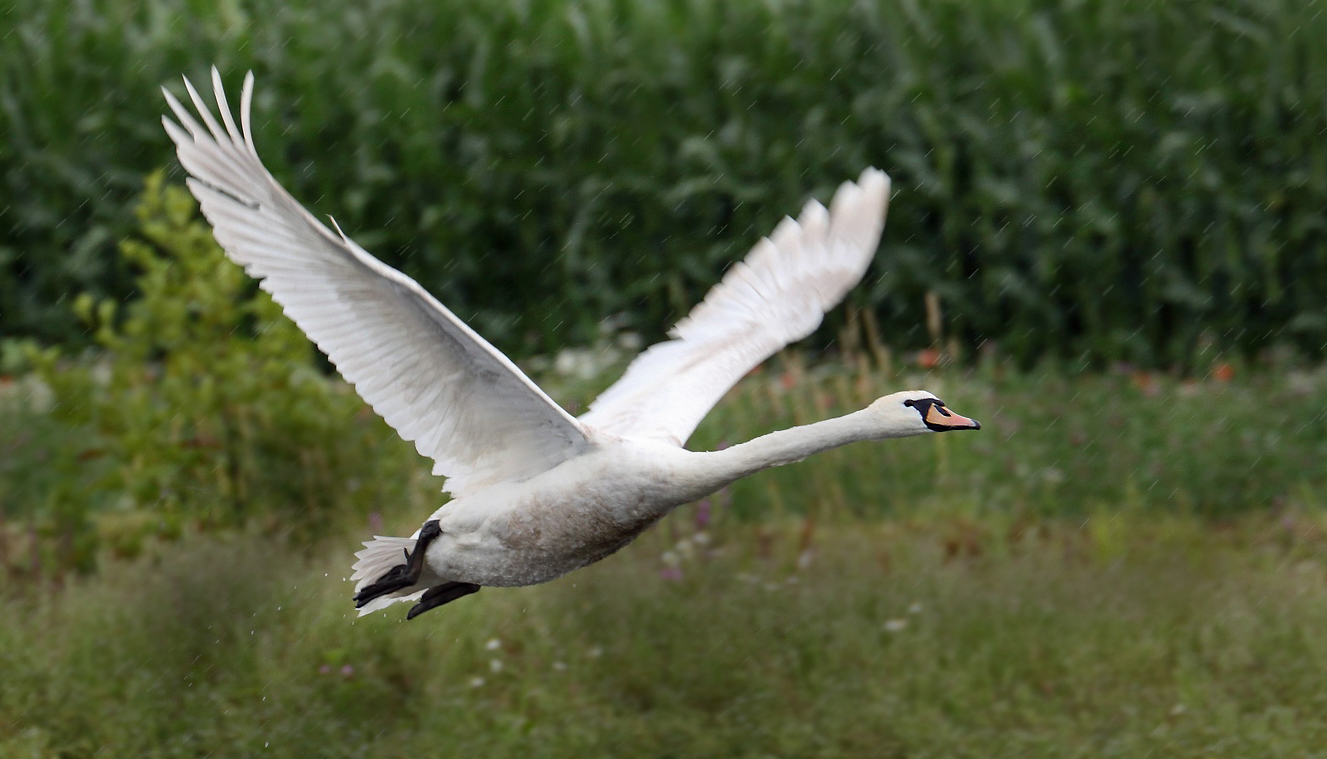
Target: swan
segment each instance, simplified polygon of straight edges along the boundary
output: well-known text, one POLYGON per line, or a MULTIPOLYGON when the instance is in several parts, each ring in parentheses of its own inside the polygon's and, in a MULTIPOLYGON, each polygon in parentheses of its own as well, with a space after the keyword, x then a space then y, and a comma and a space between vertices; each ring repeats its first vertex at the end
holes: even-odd
POLYGON ((678 506, 705 496, 742 477, 848 443, 981 428, 927 391, 889 394, 851 414, 768 434, 715 452, 692 452, 683 447, 701 419, 739 379, 783 346, 809 335, 863 275, 879 244, 891 183, 885 172, 870 168, 837 190, 828 209, 810 200, 796 221, 786 217, 669 333, 671 338, 644 350, 582 416, 572 417, 497 350, 409 277, 379 261, 344 234, 334 220, 326 228, 280 185, 259 160, 251 134, 252 71, 243 80, 238 128, 217 70, 211 72, 220 123, 189 80, 184 80, 193 113, 162 87, 175 121, 162 117, 192 191, 226 255, 253 276, 385 421, 433 462, 451 497, 410 537, 376 536, 354 555, 354 600, 361 616, 397 602, 414 602, 407 619, 484 588, 541 584, 611 555, 678 506))

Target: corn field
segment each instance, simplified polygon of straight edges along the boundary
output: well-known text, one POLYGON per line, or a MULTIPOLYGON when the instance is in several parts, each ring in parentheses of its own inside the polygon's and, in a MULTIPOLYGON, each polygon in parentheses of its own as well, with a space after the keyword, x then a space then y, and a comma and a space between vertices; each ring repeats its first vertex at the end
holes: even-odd
POLYGON ((781 217, 873 164, 892 173, 896 192, 881 252, 852 304, 873 310, 885 342, 896 348, 920 348, 941 339, 965 352, 993 348, 1026 364, 1049 358, 1083 366, 1123 360, 1151 366, 1200 366, 1225 353, 1251 355, 1284 345, 1320 358, 1327 341, 1327 22, 1321 0, 986 0, 814 0, 366 1, 16 0, 0 19, 0 177, 0 334, 74 343, 87 339, 68 305, 73 293, 130 298, 133 272, 116 262, 115 245, 134 227, 133 206, 148 172, 175 162, 159 122, 162 83, 181 95, 180 72, 202 82, 215 62, 235 95, 246 68, 258 75, 254 115, 257 146, 278 178, 319 214, 331 214, 365 247, 415 277, 502 348, 520 355, 592 339, 607 325, 656 336, 781 217), (927 293, 942 306, 942 336, 925 327, 927 293))

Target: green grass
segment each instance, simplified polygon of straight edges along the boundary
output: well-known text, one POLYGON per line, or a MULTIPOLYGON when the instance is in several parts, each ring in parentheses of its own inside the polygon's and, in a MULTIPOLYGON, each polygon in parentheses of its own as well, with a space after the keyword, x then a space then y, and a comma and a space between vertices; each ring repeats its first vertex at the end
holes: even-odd
MULTIPOLYGON (((808 367, 791 352, 740 383, 701 424, 689 447, 702 451, 862 407, 879 395, 907 388, 928 389, 984 424, 983 431, 844 448, 734 484, 706 501, 714 520, 744 522, 808 515, 816 519, 875 519, 909 513, 914 508, 973 518, 1026 519, 1125 512, 1190 514, 1219 519, 1240 513, 1305 508, 1323 503, 1327 485, 1327 371, 1288 364, 1247 371, 1241 367, 1233 381, 1137 373, 1088 374, 1070 377, 1053 371, 1025 376, 993 363, 975 371, 880 369, 866 359, 808 367)), ((101 544, 130 555, 138 549, 143 525, 161 517, 209 522, 218 491, 192 479, 190 472, 220 470, 224 451, 204 456, 168 478, 185 482, 173 506, 133 501, 108 470, 117 463, 117 438, 27 410, 18 401, 26 379, 8 386, 0 412, 0 518, 16 546, 0 565, 29 566, 26 533, 42 533, 45 564, 69 564, 51 553, 68 548, 60 536, 93 519, 102 535, 101 544)), ((339 435, 335 440, 303 443, 300 461, 344 460, 361 462, 363 471, 326 479, 312 463, 296 466, 304 483, 299 508, 253 516, 275 531, 363 517, 375 510, 393 527, 409 533, 437 503, 441 481, 427 475, 427 463, 363 408, 355 417, 328 420, 339 435)), ((583 407, 614 374, 586 382, 539 374, 552 395, 574 409, 583 407)), ((152 471, 184 465, 138 457, 133 462, 152 471)), ((269 500, 281 496, 256 479, 251 490, 269 500)), ((262 407, 284 409, 282 397, 272 397, 262 407)), ((282 418, 278 413, 268 434, 279 435, 282 418)), ((85 567, 91 558, 84 549, 74 564, 85 567)))
POLYGON ((1321 510, 1284 519, 1246 518, 1219 528, 1185 517, 1114 517, 1100 530, 1079 521, 1047 520, 1011 528, 917 513, 900 520, 819 529, 809 536, 799 520, 723 528, 681 562, 682 580, 661 580, 662 553, 693 532, 688 513, 678 514, 618 556, 544 587, 487 590, 406 624, 400 609, 354 621, 343 579, 350 539, 307 553, 256 538, 187 541, 137 563, 116 565, 98 577, 0 602, 0 755, 41 757, 360 756, 478 755, 496 757, 670 756, 943 757, 1307 757, 1327 746, 1327 640, 1327 547, 1321 510))
POLYGON ((1327 472, 1319 463, 1327 459, 1327 372, 1286 366, 1224 382, 1212 377, 1188 380, 1146 373, 1087 374, 1068 378, 1056 372, 1021 375, 991 365, 974 373, 905 371, 895 374, 831 364, 808 371, 795 361, 773 364, 733 392, 703 422, 691 447, 704 450, 754 437, 765 432, 856 410, 880 395, 902 389, 928 389, 985 426, 981 432, 875 446, 864 445, 828 452, 804 467, 782 468, 732 486, 733 507, 750 518, 781 512, 867 516, 905 512, 920 502, 973 514, 987 512, 1030 515, 1086 514, 1099 510, 1177 511, 1215 515, 1317 502, 1327 493, 1327 472))
MULTIPOLYGON (((855 406, 859 397, 911 385, 930 387, 986 425, 980 433, 859 445, 751 478, 700 505, 685 506, 622 554, 544 587, 488 590, 405 625, 402 608, 355 621, 344 581, 352 551, 368 532, 362 514, 330 513, 331 534, 314 544, 272 540, 281 525, 259 520, 243 533, 187 534, 181 542, 148 542, 136 561, 103 559, 99 573, 83 576, 30 572, 21 517, 4 534, 9 579, 0 610, 0 756, 62 757, 309 756, 821 756, 825 757, 1312 756, 1326 744, 1327 515, 1323 497, 1324 373, 1290 369, 1191 382, 1155 376, 1003 376, 992 366, 975 375, 944 372, 900 376, 786 360, 745 381, 705 423, 696 442, 703 447, 855 406)), ((4 430, 8 500, 38 486, 13 474, 25 466, 38 472, 60 453, 60 429, 40 413, 4 430)), ((397 484, 402 500, 381 504, 387 533, 408 531, 435 501, 435 479, 397 484)), ((548 378, 559 398, 589 397, 592 387, 548 378)), ((59 493, 78 497, 77 471, 59 493)))

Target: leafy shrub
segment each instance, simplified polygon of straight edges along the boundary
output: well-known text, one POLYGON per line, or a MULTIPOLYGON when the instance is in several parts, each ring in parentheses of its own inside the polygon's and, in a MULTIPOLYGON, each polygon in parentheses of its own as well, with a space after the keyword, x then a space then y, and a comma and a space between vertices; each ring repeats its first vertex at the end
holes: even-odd
MULTIPOLYGON (((167 185, 161 172, 150 175, 137 214, 143 239, 125 240, 119 249, 136 274, 137 297, 119 312, 118 302, 81 295, 74 301, 79 317, 89 324, 103 353, 93 361, 64 362, 58 349, 31 350, 31 359, 54 394, 53 414, 63 423, 88 430, 82 445, 52 465, 74 470, 88 461, 99 461, 103 504, 83 490, 85 482, 53 495, 55 521, 80 539, 91 534, 88 511, 111 502, 109 525, 103 532, 116 535, 128 552, 143 533, 175 534, 186 521, 204 528, 241 526, 259 517, 268 528, 315 530, 328 519, 382 495, 376 483, 409 481, 400 470, 380 478, 382 467, 411 464, 403 445, 383 444, 394 436, 343 383, 330 382, 313 367, 311 344, 239 267, 226 260, 186 189, 167 185)), ((85 563, 93 546, 78 554, 85 563)))
POLYGON ((1018 356, 1190 364, 1201 347, 1252 352, 1282 340, 1320 356, 1327 341, 1327 221, 1327 102, 1327 17, 1312 0, 1201 0, 1108 2, 848 0, 766 3, 743 0, 604 0, 534 3, 388 0, 59 3, 18 0, 1 37, 0 168, 8 198, 0 244, 0 329, 64 341, 77 335, 59 298, 83 289, 123 298, 131 282, 112 251, 127 229, 139 178, 169 155, 156 87, 186 71, 198 82, 215 60, 234 89, 244 68, 257 70, 256 140, 278 178, 389 262, 405 269, 503 348, 521 353, 593 338, 596 321, 613 314, 654 336, 781 216, 872 163, 892 172, 899 193, 870 286, 852 297, 875 308, 891 344, 924 346, 923 294, 940 294, 951 336, 970 346, 989 340, 1018 356))

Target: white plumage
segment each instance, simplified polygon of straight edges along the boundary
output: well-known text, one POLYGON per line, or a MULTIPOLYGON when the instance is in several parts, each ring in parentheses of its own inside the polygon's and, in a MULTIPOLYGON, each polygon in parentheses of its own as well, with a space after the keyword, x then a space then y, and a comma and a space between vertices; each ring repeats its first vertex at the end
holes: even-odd
POLYGON ((634 360, 622 378, 595 400, 580 421, 617 434, 660 439, 683 445, 704 416, 739 379, 782 347, 810 335, 820 324, 823 316, 861 279, 876 249, 883 227, 891 182, 883 172, 868 168, 856 184, 846 182, 836 194, 828 211, 816 201, 808 202, 797 222, 785 217, 770 237, 760 241, 744 261, 735 264, 694 310, 670 331, 672 340, 652 346, 634 360))
POLYGON ((853 441, 979 427, 925 392, 895 393, 854 414, 768 435, 721 452, 695 453, 681 448, 705 414, 742 376, 782 347, 809 334, 863 275, 878 245, 889 195, 889 177, 872 168, 838 190, 829 209, 810 201, 796 222, 786 218, 670 332, 671 340, 646 349, 578 421, 565 412, 511 362, 408 277, 382 263, 339 231, 323 226, 277 183, 258 159, 250 128, 252 73, 243 84, 240 125, 235 124, 215 67, 211 75, 222 122, 216 119, 187 78, 184 82, 198 118, 165 91, 178 123, 162 120, 190 177, 188 183, 226 254, 253 275, 386 422, 434 463, 454 499, 432 515, 424 539, 379 537, 367 544, 354 567, 362 614, 396 601, 424 598, 412 615, 488 585, 521 585, 542 582, 609 555, 674 508, 747 474, 853 441), (426 553, 403 567, 406 557, 421 549, 426 553))

